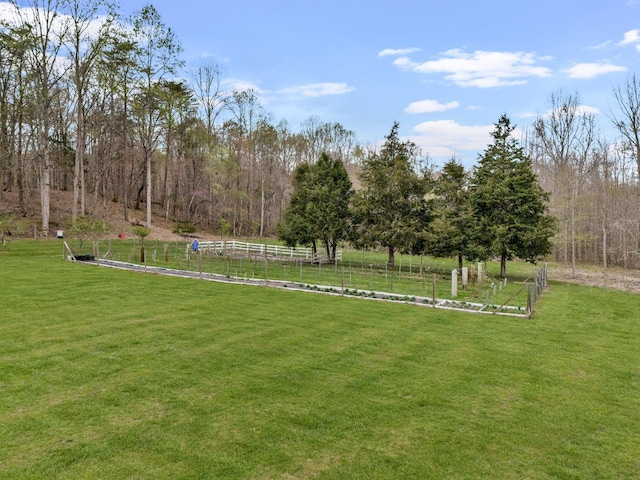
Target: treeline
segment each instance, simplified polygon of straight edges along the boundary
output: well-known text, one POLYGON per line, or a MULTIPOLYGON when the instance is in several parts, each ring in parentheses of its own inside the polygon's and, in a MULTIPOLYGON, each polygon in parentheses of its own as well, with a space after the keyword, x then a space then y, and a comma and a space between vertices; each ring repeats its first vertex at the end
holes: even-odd
MULTIPOLYGON (((151 228, 152 214, 168 223, 195 224, 200 229, 231 235, 297 235, 287 209, 303 202, 294 192, 318 174, 315 165, 325 161, 341 163, 355 187, 349 193, 350 241, 363 245, 429 250, 438 255, 452 255, 450 243, 468 243, 469 235, 459 233, 459 224, 478 222, 477 211, 463 200, 482 183, 500 176, 479 177, 478 167, 467 172, 454 160, 419 182, 422 196, 432 201, 421 214, 422 234, 409 236, 397 244, 387 239, 393 226, 407 218, 402 210, 387 218, 364 207, 378 196, 399 209, 414 208, 396 200, 401 191, 386 190, 385 182, 399 172, 391 171, 379 178, 371 165, 384 158, 383 150, 359 146, 354 133, 339 124, 310 118, 294 130, 286 121, 275 121, 261 104, 255 91, 228 91, 217 64, 185 65, 179 40, 151 4, 125 19, 110 0, 12 0, 13 13, 0 24, 0 192, 18 192, 18 216, 38 216, 44 231, 51 229, 51 191, 73 191, 71 223, 81 216, 104 217, 109 201, 121 205, 123 218, 129 220, 130 209, 140 210, 140 220, 151 228)), ((556 258, 573 266, 578 262, 640 267, 640 81, 634 76, 611 94, 617 108, 610 116, 620 136, 610 141, 599 134, 596 117, 583 109, 577 94, 553 93, 549 112, 538 119, 522 141, 522 158, 527 158, 542 190, 549 193, 548 204, 557 230, 550 249, 556 258)), ((502 255, 497 245, 478 253, 469 248, 464 256, 502 255)), ((484 217, 481 231, 499 227, 501 217, 484 217)), ((331 250, 336 247, 327 231, 315 239, 331 250)), ((511 198, 501 185, 494 183, 494 189, 511 198)), ((316 202, 316 214, 330 207, 316 202)), ((507 254, 528 256, 524 251, 507 254)))
POLYGON ((595 115, 582 107, 578 94, 570 94, 560 91, 551 95, 549 112, 535 121, 527 138, 528 151, 543 189, 550 193, 550 211, 557 220, 558 230, 553 243, 554 257, 575 269, 578 262, 599 264, 605 269, 611 265, 636 268, 640 266, 640 183, 637 175, 640 170, 640 80, 633 74, 624 85, 613 90, 613 97, 616 107, 609 116, 620 137, 612 142, 599 131, 595 115))
POLYGON ((51 190, 73 191, 72 219, 89 214, 99 218, 106 212, 107 202, 120 202, 126 221, 131 208, 143 211, 138 219, 151 228, 152 213, 170 222, 195 223, 200 228, 236 235, 272 235, 286 207, 291 193, 291 171, 302 162, 315 162, 322 150, 350 166, 357 151, 354 133, 335 123, 325 123, 312 116, 294 132, 285 121, 275 122, 261 105, 254 91, 225 91, 221 72, 216 64, 184 65, 179 41, 152 6, 147 6, 129 18, 120 18, 115 6, 106 0, 30 0, 28 9, 13 2, 13 17, 1 23, 0 36, 0 184, 2 191, 18 191, 20 215, 41 214, 41 230, 50 230, 51 190))

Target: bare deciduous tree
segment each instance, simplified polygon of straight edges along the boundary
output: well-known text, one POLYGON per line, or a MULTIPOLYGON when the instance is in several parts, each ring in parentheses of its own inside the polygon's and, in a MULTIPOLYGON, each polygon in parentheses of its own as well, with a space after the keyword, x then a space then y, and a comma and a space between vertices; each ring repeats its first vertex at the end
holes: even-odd
POLYGON ((613 93, 619 110, 619 114, 613 113, 611 118, 615 126, 627 141, 636 161, 637 175, 640 176, 640 80, 634 73, 623 87, 615 87, 613 93))
POLYGON ((19 3, 15 0, 11 0, 15 13, 14 27, 31 31, 33 39, 26 53, 26 57, 32 77, 34 88, 36 125, 38 134, 38 173, 40 186, 41 208, 41 227, 44 232, 49 230, 51 177, 54 166, 51 156, 51 140, 49 134, 52 127, 55 98, 59 91, 56 87, 66 74, 67 67, 63 66, 59 60, 62 45, 69 28, 69 19, 61 15, 68 5, 68 0, 31 0, 19 3))
POLYGON ((159 119, 157 103, 155 97, 156 83, 163 79, 168 75, 176 73, 178 68, 182 66, 181 54, 182 48, 172 30, 163 23, 157 10, 151 5, 147 5, 133 17, 133 36, 137 42, 136 57, 142 73, 141 90, 139 98, 140 115, 139 132, 144 154, 146 174, 146 227, 151 229, 152 219, 152 158, 156 148, 159 136, 157 126, 159 119))
POLYGON ((549 113, 537 119, 533 125, 536 145, 538 168, 547 172, 541 177, 549 183, 542 185, 557 198, 562 198, 562 204, 553 213, 560 218, 564 233, 564 261, 569 261, 574 275, 576 263, 577 235, 576 227, 577 219, 577 204, 588 174, 593 166, 591 152, 595 137, 595 119, 593 114, 582 111, 578 94, 566 94, 560 91, 551 95, 551 107, 549 113))
POLYGON ((109 38, 109 32, 115 20, 114 6, 106 0, 70 0, 69 7, 69 27, 65 41, 71 63, 71 80, 74 87, 76 98, 76 144, 73 186, 72 220, 75 221, 78 214, 78 201, 80 201, 80 215, 86 215, 86 192, 84 174, 84 165, 86 150, 85 119, 86 110, 85 99, 91 77, 98 62, 101 53, 109 38), (99 14, 107 14, 104 19, 98 20, 99 14))

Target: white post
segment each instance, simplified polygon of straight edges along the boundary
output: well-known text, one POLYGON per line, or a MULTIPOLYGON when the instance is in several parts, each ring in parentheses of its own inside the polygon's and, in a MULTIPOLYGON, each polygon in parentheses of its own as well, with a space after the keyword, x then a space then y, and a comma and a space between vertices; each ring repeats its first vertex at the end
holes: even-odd
POLYGON ((453 269, 451 273, 451 292, 452 298, 453 298, 457 297, 457 289, 458 273, 456 269, 453 269))
POLYGON ((462 267, 462 289, 466 291, 468 283, 468 268, 466 267, 462 267))
POLYGON ((483 275, 483 266, 482 262, 478 262, 477 267, 477 274, 478 282, 482 281, 483 275))

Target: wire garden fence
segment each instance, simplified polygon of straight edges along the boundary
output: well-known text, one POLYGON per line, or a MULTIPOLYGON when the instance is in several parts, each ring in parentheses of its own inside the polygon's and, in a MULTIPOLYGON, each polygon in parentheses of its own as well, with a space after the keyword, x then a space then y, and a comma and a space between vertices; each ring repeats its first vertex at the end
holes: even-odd
POLYGON ((195 272, 201 275, 221 276, 239 283, 255 283, 276 281, 295 288, 377 298, 395 299, 454 309, 484 313, 499 313, 530 317, 537 302, 547 286, 546 265, 524 281, 501 279, 492 276, 485 270, 481 279, 473 266, 467 283, 452 285, 451 261, 421 256, 398 255, 393 268, 387 264, 384 252, 348 250, 342 251, 330 262, 325 257, 321 262, 309 257, 309 253, 301 248, 297 253, 286 247, 262 244, 246 244, 242 242, 211 243, 203 242, 195 252, 191 240, 178 240, 173 242, 149 241, 142 245, 139 240, 104 240, 93 243, 93 258, 195 272))

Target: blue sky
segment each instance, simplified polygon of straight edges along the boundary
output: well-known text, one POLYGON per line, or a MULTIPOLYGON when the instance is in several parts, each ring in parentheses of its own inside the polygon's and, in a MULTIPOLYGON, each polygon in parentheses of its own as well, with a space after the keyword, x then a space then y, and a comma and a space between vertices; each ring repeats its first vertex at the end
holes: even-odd
POLYGON ((187 65, 205 61, 218 63, 227 86, 252 86, 276 121, 286 119, 294 130, 312 115, 324 122, 338 122, 355 133, 360 143, 381 143, 395 120, 400 123, 400 135, 417 143, 440 165, 453 155, 471 166, 490 141, 489 133, 503 112, 523 130, 548 109, 550 95, 556 92, 577 93, 586 109, 595 114, 601 131, 613 137, 609 116, 615 106, 612 89, 625 83, 640 61, 640 0, 540 0, 533 2, 490 0, 321 0, 122 0, 121 11, 128 15, 151 2, 182 44, 187 65))

